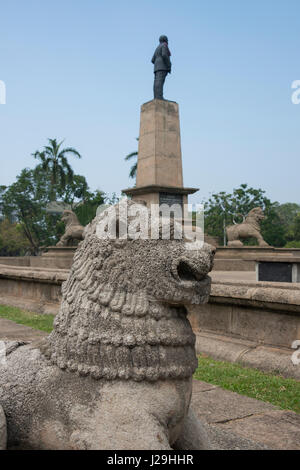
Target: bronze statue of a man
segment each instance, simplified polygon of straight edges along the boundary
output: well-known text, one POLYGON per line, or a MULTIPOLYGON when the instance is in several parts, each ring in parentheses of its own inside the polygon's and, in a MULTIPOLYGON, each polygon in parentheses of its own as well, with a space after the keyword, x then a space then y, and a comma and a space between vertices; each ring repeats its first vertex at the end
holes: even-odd
POLYGON ((170 59, 171 53, 168 46, 168 40, 167 36, 163 35, 159 39, 159 45, 156 49, 153 56, 152 61, 154 65, 154 76, 155 74, 154 83, 154 99, 159 99, 163 100, 163 87, 167 74, 171 72, 171 63, 170 59))

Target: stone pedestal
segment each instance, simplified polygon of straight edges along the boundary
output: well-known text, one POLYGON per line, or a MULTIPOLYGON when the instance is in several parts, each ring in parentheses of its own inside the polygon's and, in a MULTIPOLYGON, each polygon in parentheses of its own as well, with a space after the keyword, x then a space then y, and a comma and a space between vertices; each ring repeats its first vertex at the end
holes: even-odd
POLYGON ((187 196, 197 191, 197 188, 183 188, 183 181, 179 115, 178 103, 171 101, 155 99, 142 105, 141 110, 138 156, 136 188, 124 189, 124 193, 130 196, 134 199, 144 200, 150 208, 150 204, 166 204, 170 206, 174 204, 187 204, 187 196))
POLYGON ((31 257, 30 264, 33 267, 53 268, 62 269, 70 269, 73 261, 74 254, 77 248, 78 247, 61 247, 51 246, 46 249, 49 250, 41 255, 43 256, 35 257, 31 257))

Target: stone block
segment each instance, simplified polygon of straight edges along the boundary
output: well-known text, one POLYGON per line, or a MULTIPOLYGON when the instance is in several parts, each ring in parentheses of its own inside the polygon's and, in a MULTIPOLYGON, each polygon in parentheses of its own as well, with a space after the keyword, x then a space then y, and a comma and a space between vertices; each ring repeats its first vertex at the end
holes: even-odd
MULTIPOLYGON (((265 403, 252 398, 239 395, 239 394, 216 387, 216 388, 200 393, 193 393, 192 405, 199 419, 208 423, 220 423, 233 420, 240 420, 252 414, 267 412, 271 410, 278 410, 275 406, 269 403, 265 403)), ((197 390, 197 381, 193 380, 193 390, 197 390)))
POLYGON ((231 432, 239 436, 247 438, 259 443, 263 443, 271 449, 278 450, 300 450, 300 415, 289 411, 274 410, 263 414, 255 414, 251 416, 236 420, 230 421, 226 423, 219 425, 221 428, 231 432))
POLYGON ((161 185, 179 187, 183 187, 181 147, 178 103, 159 100, 153 100, 142 105, 141 112, 138 157, 137 187, 142 187, 152 185, 161 185))

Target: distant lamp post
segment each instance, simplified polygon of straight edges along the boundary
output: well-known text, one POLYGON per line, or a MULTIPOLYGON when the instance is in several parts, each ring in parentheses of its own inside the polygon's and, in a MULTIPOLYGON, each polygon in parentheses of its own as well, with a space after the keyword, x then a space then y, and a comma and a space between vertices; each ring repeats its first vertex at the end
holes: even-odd
POLYGON ((226 209, 225 207, 221 202, 220 207, 223 212, 223 244, 225 247, 227 243, 226 242, 226 209))

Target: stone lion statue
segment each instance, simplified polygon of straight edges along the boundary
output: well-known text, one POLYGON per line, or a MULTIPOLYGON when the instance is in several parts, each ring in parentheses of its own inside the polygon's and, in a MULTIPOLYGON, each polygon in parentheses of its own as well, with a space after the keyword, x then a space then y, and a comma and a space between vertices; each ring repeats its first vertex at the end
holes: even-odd
POLYGON ((197 366, 195 350, 195 336, 188 320, 186 305, 207 302, 210 292, 210 280, 208 273, 212 268, 214 251, 210 245, 204 244, 201 249, 195 249, 182 239, 172 239, 123 239, 119 236, 120 216, 116 213, 117 239, 101 238, 97 234, 98 223, 107 215, 106 210, 87 226, 84 240, 79 245, 67 280, 62 287, 62 300, 60 310, 55 319, 53 332, 40 343, 11 347, 6 359, 7 367, 0 366, 0 402, 6 415, 8 435, 8 448, 29 449, 201 449, 209 447, 203 428, 190 407, 192 388, 192 376, 197 366))
POLYGON ((264 215, 263 211, 260 207, 256 207, 249 212, 244 221, 240 224, 233 225, 226 228, 227 237, 228 241, 228 246, 235 247, 243 246, 243 243, 238 239, 255 238, 260 246, 269 246, 264 240, 260 232, 260 222, 264 219, 264 215))
POLYGON ((64 210, 61 219, 66 226, 64 234, 56 245, 58 247, 62 247, 67 246, 71 244, 73 245, 75 240, 79 241, 83 239, 84 227, 80 223, 76 215, 73 211, 69 210, 64 210))

